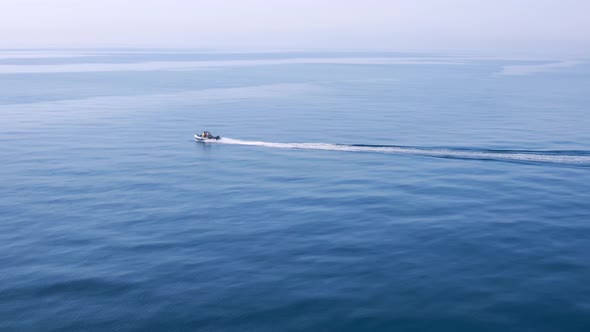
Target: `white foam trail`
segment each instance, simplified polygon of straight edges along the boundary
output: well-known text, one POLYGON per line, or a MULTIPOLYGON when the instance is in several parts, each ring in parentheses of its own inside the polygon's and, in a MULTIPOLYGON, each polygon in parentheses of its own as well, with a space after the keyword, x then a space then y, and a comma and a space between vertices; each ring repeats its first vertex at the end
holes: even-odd
POLYGON ((356 152, 365 152, 414 155, 445 158, 484 160, 496 160, 513 161, 536 162, 568 164, 585 165, 590 165, 590 156, 586 155, 561 154, 537 153, 533 152, 489 151, 470 151, 439 148, 441 149, 429 148, 397 147, 391 146, 366 146, 346 145, 322 143, 287 143, 256 141, 251 141, 227 138, 222 138, 216 143, 238 145, 257 146, 273 148, 314 150, 333 151, 356 152))

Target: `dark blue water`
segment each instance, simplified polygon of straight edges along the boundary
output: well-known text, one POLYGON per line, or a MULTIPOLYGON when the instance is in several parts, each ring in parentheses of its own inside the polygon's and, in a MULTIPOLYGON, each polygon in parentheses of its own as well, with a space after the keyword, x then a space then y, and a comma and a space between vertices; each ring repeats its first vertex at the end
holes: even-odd
POLYGON ((502 72, 504 66, 538 66, 549 62, 385 54, 291 54, 137 53, 105 53, 50 58, 37 51, 34 58, 2 54, 0 61, 0 325, 1 331, 158 331, 587 331, 590 326, 590 66, 583 63, 562 68, 518 73, 502 72), (192 134, 206 129, 224 138, 215 144, 195 143, 192 134), (398 58, 412 58, 415 63, 395 63, 398 58))

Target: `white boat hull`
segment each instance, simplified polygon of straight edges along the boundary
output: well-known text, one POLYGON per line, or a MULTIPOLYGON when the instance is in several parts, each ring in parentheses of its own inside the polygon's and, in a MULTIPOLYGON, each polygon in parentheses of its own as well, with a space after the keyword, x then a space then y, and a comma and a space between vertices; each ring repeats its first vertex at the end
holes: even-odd
POLYGON ((200 135, 195 134, 194 137, 195 141, 202 142, 216 142, 220 137, 218 136, 210 138, 200 136, 200 135))

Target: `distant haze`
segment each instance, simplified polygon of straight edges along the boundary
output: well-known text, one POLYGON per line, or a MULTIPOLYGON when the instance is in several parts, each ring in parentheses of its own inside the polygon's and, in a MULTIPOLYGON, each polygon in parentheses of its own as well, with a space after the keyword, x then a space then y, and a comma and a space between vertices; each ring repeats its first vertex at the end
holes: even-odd
POLYGON ((492 54, 540 54, 590 56, 590 0, 407 0, 403 1, 389 0, 197 0, 2 0, 0 4, 0 48, 175 48, 246 50, 265 49, 331 49, 360 51, 373 50, 435 52, 474 52, 492 54))

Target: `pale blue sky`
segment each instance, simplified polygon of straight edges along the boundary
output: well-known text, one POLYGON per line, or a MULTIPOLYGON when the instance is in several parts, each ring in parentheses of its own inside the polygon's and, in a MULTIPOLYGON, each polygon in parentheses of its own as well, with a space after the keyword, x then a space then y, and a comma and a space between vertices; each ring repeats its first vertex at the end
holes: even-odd
POLYGON ((468 52, 495 54, 556 54, 588 56, 590 52, 590 0, 385 0, 182 0, 0 0, 0 48, 57 47, 63 48, 98 47, 255 49, 323 49, 468 52))

